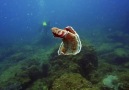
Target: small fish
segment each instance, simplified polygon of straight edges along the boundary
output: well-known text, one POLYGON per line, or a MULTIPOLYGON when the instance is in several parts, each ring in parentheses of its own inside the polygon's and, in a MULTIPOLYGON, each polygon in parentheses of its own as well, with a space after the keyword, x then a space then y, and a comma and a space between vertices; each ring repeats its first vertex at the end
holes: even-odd
POLYGON ((58 55, 74 55, 78 54, 81 50, 82 45, 78 34, 76 32, 71 26, 68 26, 63 29, 60 29, 56 27, 54 27, 52 28, 52 32, 54 36, 55 37, 62 38, 62 43, 61 43, 58 51, 58 55))

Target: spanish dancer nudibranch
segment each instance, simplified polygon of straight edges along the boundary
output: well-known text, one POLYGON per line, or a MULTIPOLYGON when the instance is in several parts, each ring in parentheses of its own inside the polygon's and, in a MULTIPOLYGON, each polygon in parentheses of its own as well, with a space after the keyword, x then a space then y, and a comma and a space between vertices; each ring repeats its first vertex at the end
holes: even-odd
POLYGON ((58 55, 74 55, 78 54, 81 50, 82 45, 78 34, 76 32, 71 26, 68 26, 64 29, 60 29, 56 27, 54 27, 52 28, 52 32, 54 36, 55 37, 62 38, 62 43, 61 43, 58 51, 58 55))

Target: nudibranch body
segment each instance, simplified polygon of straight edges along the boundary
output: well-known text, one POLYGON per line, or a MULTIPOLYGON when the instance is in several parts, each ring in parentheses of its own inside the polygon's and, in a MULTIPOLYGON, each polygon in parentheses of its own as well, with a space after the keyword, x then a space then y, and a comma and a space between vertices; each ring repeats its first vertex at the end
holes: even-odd
POLYGON ((61 29, 54 27, 52 28, 52 32, 55 38, 56 37, 62 38, 62 42, 63 41, 60 45, 58 52, 58 55, 75 55, 81 51, 81 46, 82 48, 81 42, 79 36, 76 32, 71 26, 67 26, 65 29, 61 29))

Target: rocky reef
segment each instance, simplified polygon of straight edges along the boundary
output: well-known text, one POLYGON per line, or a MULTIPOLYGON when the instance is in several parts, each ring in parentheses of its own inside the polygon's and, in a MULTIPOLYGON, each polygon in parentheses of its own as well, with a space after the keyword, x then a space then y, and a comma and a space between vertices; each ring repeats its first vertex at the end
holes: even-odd
POLYGON ((99 64, 98 69, 96 73, 94 73, 94 75, 99 76, 101 76, 101 78, 97 77, 99 78, 97 79, 99 82, 100 90, 127 90, 129 89, 129 85, 126 83, 129 83, 128 79, 128 75, 129 71, 128 72, 129 66, 129 55, 128 48, 129 50, 128 41, 129 34, 121 32, 122 31, 116 31, 114 32, 113 32, 107 35, 107 38, 104 43, 103 41, 101 45, 97 47, 97 51, 99 59, 99 64), (109 83, 105 85, 104 85, 103 81, 102 83, 101 81, 105 80, 106 77, 110 77, 108 76, 113 76, 117 77, 117 82, 112 80, 108 78, 107 82, 109 83), (114 87, 109 87, 109 85, 114 85, 114 87), (108 82, 111 81, 111 83, 108 82), (99 72, 101 73, 98 73, 99 72))
POLYGON ((56 79, 55 79, 52 85, 52 86, 51 90, 77 90, 75 89, 80 90, 85 90, 89 89, 90 90, 94 90, 90 88, 92 88, 92 84, 83 77, 78 73, 67 73, 62 75, 58 78, 56 79))
MULTIPOLYGON (((63 55, 58 56, 57 53, 57 49, 55 49, 53 53, 52 52, 49 64, 50 66, 48 80, 49 89, 52 90, 60 90, 61 87, 55 85, 64 85, 68 84, 70 86, 74 88, 73 90, 76 88, 75 84, 76 84, 79 89, 80 90, 83 88, 84 88, 82 84, 82 86, 78 87, 79 84, 81 84, 81 80, 83 85, 83 79, 84 79, 84 87, 88 79, 90 79, 90 75, 93 71, 97 69, 98 63, 97 55, 96 54, 95 50, 92 46, 85 44, 83 44, 82 51, 78 54, 74 56, 61 56, 63 55), (72 82, 71 79, 74 79, 80 82, 76 83, 78 82, 72 82), (58 87, 59 87, 59 89, 55 89, 58 87), (67 77, 71 77, 72 78, 67 78, 67 77), (64 80, 61 79, 65 78, 64 79, 64 80), (82 77, 82 81, 81 79, 82 77), (59 81, 61 82, 58 82, 59 81), (64 82, 65 81, 67 82, 64 82)), ((64 89, 63 88, 62 86, 62 90, 66 90, 66 86, 64 89)), ((91 86, 92 88, 92 85, 91 86)))
POLYGON ((0 64, 0 90, 129 90, 129 58, 129 50, 128 52, 129 47, 128 47, 127 43, 123 42, 119 42, 113 43, 109 40, 108 42, 103 43, 96 48, 89 44, 84 41, 82 43, 82 49, 80 53, 79 54, 70 56, 71 55, 58 55, 57 52, 58 51, 58 47, 54 46, 56 47, 47 48, 47 50, 43 49, 43 47, 39 45, 40 46, 29 46, 29 45, 21 47, 13 47, 13 49, 9 49, 5 52, 4 53, 0 52, 2 54, 0 58, 3 59, 0 64), (126 44, 124 47, 122 44, 126 44), (5 56, 8 55, 8 57, 5 56), (112 87, 109 86, 111 85, 112 87))
POLYGON ((36 48, 32 50, 27 51, 27 53, 35 51, 35 53, 34 54, 30 54, 27 56, 24 55, 24 59, 22 56, 23 56, 23 53, 17 53, 10 56, 10 60, 14 60, 18 63, 13 64, 4 70, 0 76, 0 89, 3 90, 48 90, 65 90, 67 87, 70 90, 78 89, 81 90, 85 89, 86 90, 98 90, 97 87, 93 87, 92 83, 90 81, 90 75, 93 71, 97 70, 98 64, 98 59, 94 48, 90 45, 86 43, 84 43, 82 49, 82 50, 79 54, 70 56, 64 55, 66 56, 62 55, 58 56, 57 51, 58 48, 56 47, 48 52, 45 51, 39 48, 38 49, 36 48), (44 56, 42 56, 41 52, 44 52, 44 56), (35 49, 37 49, 37 51, 35 50, 35 49))

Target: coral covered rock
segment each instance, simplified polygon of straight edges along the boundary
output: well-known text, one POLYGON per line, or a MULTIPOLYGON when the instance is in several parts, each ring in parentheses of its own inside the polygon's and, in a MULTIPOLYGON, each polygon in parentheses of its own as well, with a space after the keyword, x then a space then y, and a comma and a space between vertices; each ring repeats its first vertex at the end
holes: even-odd
POLYGON ((118 90, 119 85, 118 82, 118 77, 117 76, 109 75, 107 77, 103 79, 104 88, 105 87, 111 89, 118 90))
POLYGON ((39 66, 38 62, 33 60, 33 61, 29 59, 28 62, 29 60, 28 64, 27 61, 21 62, 20 62, 16 65, 9 68, 3 72, 0 76, 0 89, 5 90, 22 90, 26 88, 31 83, 35 80, 41 77, 42 73, 41 71, 40 73, 39 66))
POLYGON ((70 56, 65 55, 58 55, 57 53, 57 49, 52 51, 49 48, 49 53, 51 52, 51 54, 49 54, 46 52, 43 51, 45 50, 38 50, 36 54, 35 52, 34 55, 26 54, 29 56, 22 58, 21 58, 23 55, 23 53, 19 53, 11 56, 9 59, 14 60, 12 59, 16 59, 16 63, 9 67, 5 69, 1 75, 0 73, 0 89, 3 90, 46 90, 56 90, 58 82, 59 84, 63 86, 58 87, 62 89, 59 90, 63 90, 65 83, 66 83, 69 85, 71 85, 71 87, 69 86, 67 87, 73 88, 76 90, 75 88, 79 88, 80 90, 84 88, 86 89, 84 90, 97 90, 97 87, 91 88, 92 86, 89 80, 90 74, 92 71, 96 70, 96 69, 98 65, 98 61, 96 53, 94 48, 91 46, 85 43, 83 43, 83 46, 81 51, 79 54, 70 56), (66 82, 62 81, 59 80, 66 80, 66 82), (23 59, 22 61, 20 60, 23 59), (76 79, 77 81, 74 80, 76 79))
POLYGON ((126 72, 119 73, 119 80, 120 78, 119 82, 120 84, 119 85, 119 89, 122 90, 129 90, 129 72, 128 71, 126 72))
POLYGON ((55 80, 57 79, 58 81, 58 78, 64 74, 71 73, 78 73, 82 76, 84 76, 84 78, 88 79, 90 76, 90 74, 94 69, 95 71, 98 65, 98 61, 95 51, 93 47, 86 44, 83 44, 83 45, 82 49, 80 53, 74 56, 64 56, 62 55, 58 56, 56 52, 58 50, 54 50, 52 54, 51 55, 50 61, 49 63, 50 67, 49 71, 48 82, 47 82, 50 87, 51 87, 51 86, 54 81, 55 80))
POLYGON ((92 87, 91 83, 84 78, 79 74, 75 73, 70 73, 68 74, 64 74, 59 78, 55 80, 52 86, 52 89, 50 90, 90 90, 88 89, 92 87))
POLYGON ((45 84, 43 79, 39 79, 37 80, 33 83, 33 84, 29 86, 30 87, 25 90, 48 90, 47 86, 45 84))
POLYGON ((129 51, 124 48, 117 48, 115 49, 114 50, 114 51, 108 54, 107 57, 108 62, 112 63, 113 64, 122 65, 128 62, 129 58, 129 51))

